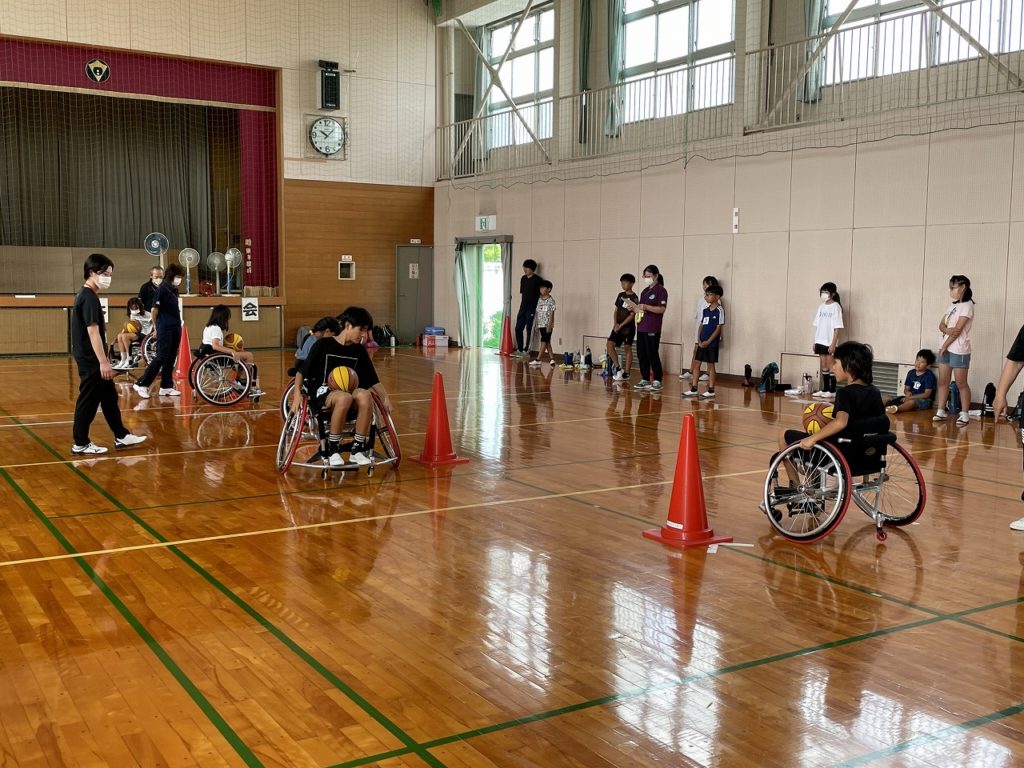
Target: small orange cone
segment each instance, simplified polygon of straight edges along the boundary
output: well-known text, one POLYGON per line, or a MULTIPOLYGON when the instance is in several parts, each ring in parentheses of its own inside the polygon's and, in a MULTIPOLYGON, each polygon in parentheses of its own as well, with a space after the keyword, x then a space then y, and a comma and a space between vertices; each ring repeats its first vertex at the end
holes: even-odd
POLYGON ((458 457, 453 450, 451 438, 442 376, 441 372, 435 372, 430 415, 423 452, 419 457, 413 457, 412 461, 431 467, 452 464, 468 463, 468 459, 458 457))
POLYGON ((684 418, 667 521, 662 528, 643 531, 645 537, 676 547, 702 546, 733 541, 732 537, 715 536, 708 522, 698 453, 695 420, 693 414, 686 414, 684 418))
POLYGON ((174 378, 179 379, 188 379, 189 374, 193 361, 188 335, 187 328, 183 323, 176 365, 174 373, 174 378))
POLYGON ((511 356, 514 351, 513 341, 511 333, 509 316, 506 313, 503 317, 500 346, 498 354, 502 356, 511 356))

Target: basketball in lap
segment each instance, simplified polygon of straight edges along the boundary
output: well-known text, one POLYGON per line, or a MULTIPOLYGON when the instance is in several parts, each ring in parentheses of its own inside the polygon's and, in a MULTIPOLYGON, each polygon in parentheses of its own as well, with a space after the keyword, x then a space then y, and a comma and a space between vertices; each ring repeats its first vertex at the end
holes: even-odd
POLYGON ((346 366, 338 366, 331 370, 328 375, 328 386, 333 391, 353 392, 358 387, 359 383, 358 377, 356 373, 353 369, 346 366))
POLYGON ((819 403, 808 404, 803 413, 803 423, 804 431, 810 434, 818 432, 834 419, 834 409, 832 403, 819 403))

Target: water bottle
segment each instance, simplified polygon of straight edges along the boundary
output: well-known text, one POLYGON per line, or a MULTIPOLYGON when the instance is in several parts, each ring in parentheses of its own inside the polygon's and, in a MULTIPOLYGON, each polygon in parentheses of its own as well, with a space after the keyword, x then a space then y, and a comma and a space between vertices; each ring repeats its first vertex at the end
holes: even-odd
POLYGON ((573 361, 573 366, 578 369, 581 365, 581 355, 579 351, 575 351, 573 361))

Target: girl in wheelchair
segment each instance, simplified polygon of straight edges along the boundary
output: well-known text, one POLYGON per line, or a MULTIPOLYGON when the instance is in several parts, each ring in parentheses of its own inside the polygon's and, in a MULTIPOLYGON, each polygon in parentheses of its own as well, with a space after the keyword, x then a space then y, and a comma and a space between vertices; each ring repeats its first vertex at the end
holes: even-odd
POLYGON ((144 310, 142 302, 138 297, 132 297, 127 301, 126 312, 128 318, 122 330, 116 337, 116 349, 121 350, 121 359, 111 367, 118 371, 129 370, 132 366, 131 353, 131 345, 135 343, 141 344, 144 338, 152 332, 152 324, 150 312, 144 310))
POLYGON ((225 305, 221 304, 214 307, 203 333, 202 343, 199 348, 199 357, 205 357, 215 352, 231 356, 235 361, 243 363, 251 371, 253 382, 252 388, 249 393, 250 398, 257 398, 265 394, 259 387, 258 369, 254 362, 254 355, 246 350, 239 344, 239 349, 234 349, 225 345, 224 340, 229 328, 231 314, 230 309, 225 305))
POLYGON ((353 415, 355 419, 355 432, 350 451, 349 462, 361 466, 371 465, 373 461, 370 455, 372 447, 369 443, 373 406, 370 389, 376 393, 387 412, 391 412, 391 402, 379 379, 368 353, 362 342, 373 325, 373 318, 366 309, 359 307, 348 307, 327 330, 334 336, 326 334, 314 344, 296 374, 292 410, 301 409, 303 392, 308 393, 310 409, 315 413, 330 412, 327 445, 327 456, 330 467, 337 468, 344 466, 345 462, 341 454, 341 443, 345 424, 353 415), (331 390, 327 383, 329 373, 338 366, 345 366, 355 371, 359 385, 354 391, 331 390))

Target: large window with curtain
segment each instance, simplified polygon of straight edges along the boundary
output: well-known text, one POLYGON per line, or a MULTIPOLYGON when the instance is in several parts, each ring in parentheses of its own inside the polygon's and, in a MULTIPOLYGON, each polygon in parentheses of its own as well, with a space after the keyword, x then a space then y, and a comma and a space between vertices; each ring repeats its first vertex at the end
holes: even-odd
MULTIPOLYGON (((919 0, 859 0, 854 10, 826 48, 822 83, 828 85, 868 78, 897 74, 927 67, 978 58, 981 53, 919 0)), ((940 4, 949 16, 983 46, 995 55, 1024 49, 1024 0, 941 0, 940 4)), ((821 32, 831 29, 848 5, 850 0, 816 0, 825 5, 821 32)))
POLYGON ((734 23, 734 0, 623 0, 621 21, 622 33, 622 65, 620 81, 627 84, 622 87, 623 120, 629 122, 677 115, 689 111, 731 103, 733 91, 734 23))
POLYGON ((498 70, 500 81, 511 100, 496 86, 491 88, 488 98, 488 146, 492 148, 529 143, 531 139, 524 125, 524 120, 539 140, 550 138, 552 134, 553 104, 555 69, 555 11, 552 4, 545 4, 532 11, 513 38, 520 16, 506 18, 487 27, 485 37, 485 51, 492 66, 498 70), (511 42, 511 48, 503 66, 501 61, 511 42), (522 122, 513 112, 513 104, 522 117, 522 122))

